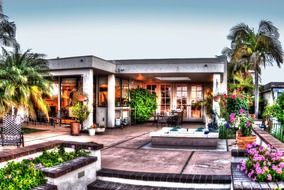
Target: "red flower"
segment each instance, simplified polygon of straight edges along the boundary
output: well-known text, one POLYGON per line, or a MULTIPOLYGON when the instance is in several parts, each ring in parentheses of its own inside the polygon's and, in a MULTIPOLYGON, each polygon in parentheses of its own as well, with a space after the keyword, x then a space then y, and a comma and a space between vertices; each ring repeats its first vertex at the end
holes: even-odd
POLYGON ((231 98, 235 100, 237 97, 237 95, 236 94, 232 94, 231 98))

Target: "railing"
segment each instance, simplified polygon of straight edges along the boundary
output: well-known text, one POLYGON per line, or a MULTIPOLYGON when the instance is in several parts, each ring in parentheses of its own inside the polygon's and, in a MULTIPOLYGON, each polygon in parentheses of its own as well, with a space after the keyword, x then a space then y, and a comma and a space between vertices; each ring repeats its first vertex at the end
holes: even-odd
POLYGON ((284 125, 283 125, 279 122, 273 122, 271 132, 272 135, 276 138, 282 142, 284 142, 284 125))

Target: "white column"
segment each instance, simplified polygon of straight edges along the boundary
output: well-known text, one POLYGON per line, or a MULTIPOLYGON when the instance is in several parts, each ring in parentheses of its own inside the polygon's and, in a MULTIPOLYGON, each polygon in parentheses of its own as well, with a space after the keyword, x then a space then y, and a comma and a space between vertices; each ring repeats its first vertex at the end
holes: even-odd
MULTIPOLYGON (((220 74, 213 74, 213 96, 215 96, 220 95, 221 89, 221 78, 220 74)), ((216 101, 214 97, 213 99, 213 103, 212 107, 215 112, 219 115, 220 113, 220 108, 219 101, 216 101)))
POLYGON ((109 76, 108 74, 108 88, 107 105, 107 127, 115 127, 115 76, 114 74, 110 74, 109 76))
POLYGON ((88 71, 83 74, 83 93, 86 94, 87 98, 87 105, 90 112, 89 116, 88 117, 84 122, 83 125, 84 129, 91 128, 89 127, 93 125, 93 71, 94 70, 90 69, 88 71))
POLYGON ((220 74, 213 74, 213 96, 214 96, 218 95, 221 91, 222 86, 221 82, 221 78, 220 74))

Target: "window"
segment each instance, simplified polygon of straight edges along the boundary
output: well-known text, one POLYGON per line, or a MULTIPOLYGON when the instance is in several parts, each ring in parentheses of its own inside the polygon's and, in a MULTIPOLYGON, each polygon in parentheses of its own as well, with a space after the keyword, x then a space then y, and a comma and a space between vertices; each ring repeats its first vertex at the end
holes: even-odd
POLYGON ((119 107, 121 106, 121 80, 119 78, 115 78, 115 104, 118 108, 119 107))
POLYGON ((73 94, 77 91, 82 91, 82 84, 80 78, 73 78, 70 77, 66 78, 62 78, 61 85, 61 117, 64 118, 68 118, 72 116, 69 113, 69 107, 72 106, 73 102, 73 94))
POLYGON ((155 94, 156 96, 156 85, 147 85, 146 87, 148 91, 152 94, 155 94))
POLYGON ((129 98, 129 81, 127 80, 122 80, 122 85, 121 100, 121 104, 124 106, 128 106, 129 98))
POLYGON ((176 93, 177 105, 177 109, 185 110, 187 105, 187 86, 178 86, 177 89, 176 93))
POLYGON ((56 117, 58 113, 58 102, 59 90, 60 92, 59 87, 59 80, 60 79, 56 78, 55 79, 52 83, 52 91, 50 95, 51 96, 46 96, 45 95, 44 100, 49 107, 50 108, 49 112, 49 116, 52 117, 56 117))
POLYGON ((128 106, 129 98, 129 81, 124 79, 116 78, 115 81, 115 103, 117 107, 124 106, 128 106))
POLYGON ((108 90, 107 77, 99 77, 99 106, 103 106, 101 107, 107 106, 107 100, 108 90))
POLYGON ((161 85, 161 98, 160 109, 161 113, 169 112, 170 111, 171 101, 171 85, 161 85))

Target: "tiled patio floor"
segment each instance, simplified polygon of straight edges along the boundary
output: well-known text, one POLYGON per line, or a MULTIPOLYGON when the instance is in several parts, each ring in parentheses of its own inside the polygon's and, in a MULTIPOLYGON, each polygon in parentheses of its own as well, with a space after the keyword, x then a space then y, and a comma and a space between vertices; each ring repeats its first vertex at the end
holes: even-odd
MULTIPOLYGON (((87 142, 95 142, 104 144, 104 148, 102 152, 102 167, 104 168, 120 170, 157 173, 192 174, 226 175, 230 175, 230 163, 231 159, 230 152, 198 151, 192 151, 156 149, 151 150, 141 148, 146 144, 150 142, 149 132, 160 129, 151 124, 146 124, 144 125, 127 127, 122 129, 107 129, 105 133, 96 135, 92 137, 87 134, 83 134, 79 136, 70 136, 70 129, 65 127, 58 127, 54 128, 50 126, 38 125, 28 125, 32 128, 44 129, 46 130, 25 135, 25 146, 53 140, 61 140, 87 142)), ((0 151, 14 149, 17 147, 0 147, 0 151)), ((199 125, 187 125, 183 127, 195 128, 200 127, 199 125)))

